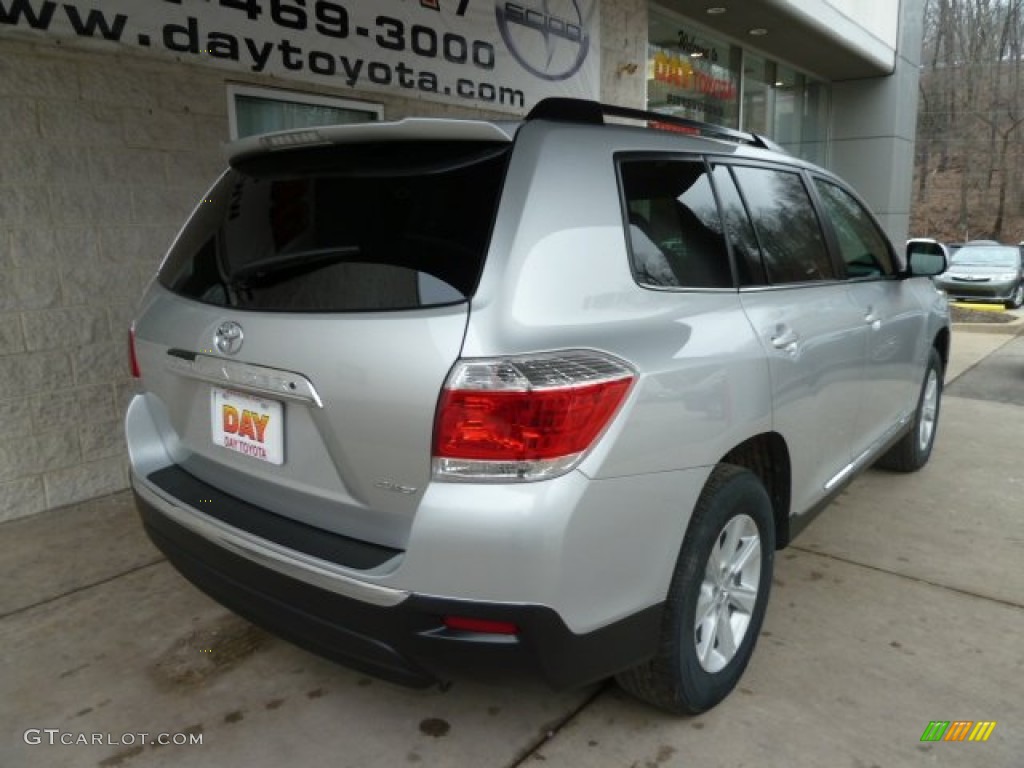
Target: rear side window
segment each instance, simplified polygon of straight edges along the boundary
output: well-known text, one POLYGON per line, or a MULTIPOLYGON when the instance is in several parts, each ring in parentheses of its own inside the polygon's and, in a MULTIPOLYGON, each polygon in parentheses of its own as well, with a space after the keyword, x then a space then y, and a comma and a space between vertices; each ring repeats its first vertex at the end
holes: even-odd
POLYGON ((735 166, 733 170, 746 203, 757 234, 765 270, 770 284, 782 284, 835 279, 835 273, 813 204, 799 174, 775 169, 735 166))
POLYGON ((724 164, 714 167, 713 176, 717 190, 728 235, 735 259, 741 285, 761 285, 765 280, 757 238, 743 202, 731 174, 730 168, 724 164))
POLYGON ((847 275, 852 278, 877 277, 892 275, 894 271, 890 249, 884 236, 868 212, 853 196, 835 184, 816 177, 814 181, 826 214, 836 234, 841 256, 846 266, 847 275))
POLYGON ((263 311, 367 311, 421 308, 465 301, 474 291, 482 269, 511 145, 444 142, 341 146, 265 154, 228 171, 200 206, 160 269, 159 282, 176 293, 208 304, 263 311))
POLYGON ((637 159, 621 161, 620 166, 621 183, 628 220, 628 239, 634 276, 639 283, 650 286, 686 288, 732 288, 733 282, 722 223, 705 164, 700 160, 659 160, 637 159))

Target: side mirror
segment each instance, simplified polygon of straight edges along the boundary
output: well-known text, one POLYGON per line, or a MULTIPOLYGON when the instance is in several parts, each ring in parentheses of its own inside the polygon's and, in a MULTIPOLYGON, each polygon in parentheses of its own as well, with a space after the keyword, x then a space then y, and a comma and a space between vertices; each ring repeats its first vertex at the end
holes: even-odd
POLYGON ((932 277, 941 274, 947 270, 949 262, 949 252, 945 245, 932 239, 916 238, 907 241, 906 250, 906 262, 908 266, 905 275, 909 277, 923 276, 932 277))

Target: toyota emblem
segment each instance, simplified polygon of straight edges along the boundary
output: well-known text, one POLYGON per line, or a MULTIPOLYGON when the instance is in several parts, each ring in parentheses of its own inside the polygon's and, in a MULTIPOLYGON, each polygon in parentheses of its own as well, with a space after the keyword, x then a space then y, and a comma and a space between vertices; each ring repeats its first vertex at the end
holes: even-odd
POLYGON ((244 336, 242 327, 237 323, 233 321, 226 321, 219 325, 214 335, 214 342, 216 347, 222 354, 229 355, 234 355, 240 350, 243 342, 244 336))

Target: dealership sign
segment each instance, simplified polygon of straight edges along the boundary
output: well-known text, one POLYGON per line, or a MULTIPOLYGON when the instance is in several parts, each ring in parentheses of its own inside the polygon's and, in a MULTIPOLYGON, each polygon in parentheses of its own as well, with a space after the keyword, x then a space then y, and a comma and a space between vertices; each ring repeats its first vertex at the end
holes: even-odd
POLYGON ((598 97, 600 75, 598 0, 269 0, 77 0, 71 3, 48 0, 0 0, 0 37, 45 36, 96 47, 122 47, 255 75, 259 74, 521 113, 546 96, 598 97))

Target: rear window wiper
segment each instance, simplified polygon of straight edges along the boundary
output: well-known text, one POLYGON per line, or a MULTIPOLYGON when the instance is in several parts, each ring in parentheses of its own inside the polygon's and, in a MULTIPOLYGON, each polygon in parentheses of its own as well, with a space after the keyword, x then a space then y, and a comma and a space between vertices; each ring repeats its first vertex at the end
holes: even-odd
POLYGON ((263 279, 273 274, 295 270, 309 271, 334 262, 359 255, 362 249, 356 245, 347 245, 320 249, 278 254, 251 262, 231 271, 227 278, 230 283, 236 284, 263 279))

